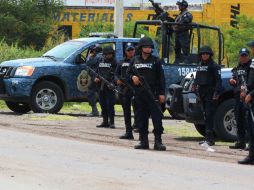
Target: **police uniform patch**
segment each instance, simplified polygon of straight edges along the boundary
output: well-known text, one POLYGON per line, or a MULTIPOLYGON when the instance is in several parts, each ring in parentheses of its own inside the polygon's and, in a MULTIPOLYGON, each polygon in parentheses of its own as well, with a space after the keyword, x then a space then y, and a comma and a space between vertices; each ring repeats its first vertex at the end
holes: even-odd
POLYGON ((130 63, 124 62, 122 65, 122 67, 129 67, 130 63))
POLYGON ((99 63, 99 68, 110 68, 111 66, 111 64, 109 63, 99 63))
POLYGON ((77 79, 77 86, 78 90, 82 92, 86 92, 88 90, 88 86, 91 81, 91 78, 86 70, 82 70, 77 79))
POLYGON ((152 69, 153 64, 151 63, 143 63, 141 64, 135 64, 135 67, 138 69, 143 68, 147 68, 152 69))

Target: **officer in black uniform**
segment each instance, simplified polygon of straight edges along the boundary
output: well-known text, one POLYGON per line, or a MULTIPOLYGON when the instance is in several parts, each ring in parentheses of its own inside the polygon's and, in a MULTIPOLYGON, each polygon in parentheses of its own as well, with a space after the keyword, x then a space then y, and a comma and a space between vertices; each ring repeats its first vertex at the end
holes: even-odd
POLYGON ((201 102, 204 115, 205 123, 206 130, 205 141, 200 142, 201 144, 206 143, 210 146, 211 146, 215 144, 213 127, 214 125, 215 106, 218 99, 222 87, 221 72, 220 66, 215 63, 212 57, 213 57, 213 53, 212 49, 208 46, 204 46, 200 49, 199 53, 200 59, 201 60, 200 64, 197 68, 196 76, 194 82, 194 86, 195 84, 198 94, 199 98, 201 102))
MULTIPOLYGON (((115 112, 114 108, 115 100, 115 94, 113 90, 102 81, 101 82, 99 78, 94 78, 96 79, 94 81, 98 84, 100 84, 99 95, 99 100, 102 111, 103 122, 99 125, 95 127, 115 128, 114 120, 115 112)), ((115 53, 115 52, 112 46, 107 46, 103 48, 103 57, 100 58, 97 70, 97 73, 103 77, 107 80, 111 82, 114 82, 114 72, 116 68, 116 62, 114 57, 115 53)))
MULTIPOLYGON (((96 84, 93 80, 89 83, 88 90, 87 94, 88 102, 92 109, 91 113, 88 114, 88 116, 99 116, 99 113, 96 105, 97 101, 96 99, 97 95, 97 89, 96 84)), ((98 59, 97 55, 100 51, 101 48, 97 45, 94 45, 89 48, 89 56, 87 61, 87 65, 94 70, 96 70, 98 66, 98 59)), ((92 74, 90 72, 89 75, 93 78, 92 74)))
MULTIPOLYGON (((247 116, 248 122, 248 128, 247 128, 249 136, 249 153, 247 157, 240 161, 237 162, 240 164, 247 164, 254 165, 254 122, 253 117, 254 91, 254 59, 252 59, 251 62, 248 78, 247 82, 248 86, 248 91, 249 91, 245 98, 245 102, 249 109, 248 110, 248 118, 247 116)), ((247 44, 251 49, 253 56, 254 54, 254 41, 251 42, 247 44)), ((243 94, 242 96, 244 96, 243 94)))
POLYGON ((133 94, 133 90, 130 85, 129 81, 126 77, 126 72, 128 67, 129 67, 131 59, 135 56, 135 49, 132 43, 127 43, 125 47, 125 56, 124 60, 117 64, 117 67, 115 73, 115 79, 117 83, 118 86, 120 86, 122 94, 119 95, 121 102, 124 114, 124 118, 125 122, 126 132, 124 135, 120 136, 120 139, 134 139, 132 131, 131 120, 131 105, 133 94))
POLYGON ((149 149, 148 132, 148 122, 150 115, 152 118, 154 128, 153 132, 155 136, 155 140, 154 149, 157 150, 165 151, 167 147, 162 144, 161 134, 163 133, 162 119, 162 115, 158 111, 155 106, 152 102, 152 98, 148 95, 148 91, 142 88, 141 80, 137 75, 143 78, 148 84, 151 90, 154 95, 158 99, 160 103, 165 103, 165 82, 164 73, 162 68, 162 64, 159 58, 152 55, 153 42, 151 38, 147 37, 144 37, 139 40, 140 55, 136 56, 131 62, 130 66, 127 70, 127 75, 133 84, 135 89, 135 95, 137 120, 136 123, 139 130, 140 140, 140 144, 136 145, 134 149, 149 149))
MULTIPOLYGON (((175 32, 175 63, 179 63, 181 62, 188 63, 188 57, 190 50, 190 35, 189 33, 190 27, 182 25, 173 25, 173 29, 175 32)), ((184 0, 180 1, 177 1, 176 5, 177 4, 178 5, 180 12, 180 13, 175 20, 176 23, 184 24, 188 24, 192 23, 193 16, 192 15, 187 9, 188 5, 188 2, 184 0)))
POLYGON ((246 118, 247 110, 246 106, 244 102, 244 98, 241 98, 240 95, 241 90, 241 86, 243 83, 241 77, 244 77, 247 82, 251 60, 249 56, 250 52, 247 48, 242 48, 239 52, 239 63, 237 67, 233 68, 232 73, 233 71, 233 78, 231 78, 229 82, 234 87, 234 93, 236 102, 235 107, 235 118, 237 125, 237 134, 238 140, 233 146, 229 146, 229 148, 234 149, 245 149, 246 145, 245 139, 247 127, 248 127, 248 123, 246 118))

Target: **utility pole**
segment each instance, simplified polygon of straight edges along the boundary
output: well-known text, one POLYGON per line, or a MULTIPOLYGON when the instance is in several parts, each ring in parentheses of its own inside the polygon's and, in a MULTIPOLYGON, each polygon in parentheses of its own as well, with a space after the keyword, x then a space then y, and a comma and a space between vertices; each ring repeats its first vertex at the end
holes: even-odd
POLYGON ((114 15, 114 33, 119 37, 123 37, 123 21, 124 9, 123 0, 115 0, 114 15))

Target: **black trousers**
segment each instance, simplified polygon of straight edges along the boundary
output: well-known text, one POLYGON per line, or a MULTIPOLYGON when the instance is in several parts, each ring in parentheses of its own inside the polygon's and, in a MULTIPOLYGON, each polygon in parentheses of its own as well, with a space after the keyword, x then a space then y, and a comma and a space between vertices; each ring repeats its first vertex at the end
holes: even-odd
POLYGON ((162 134, 164 129, 163 130, 162 121, 162 117, 158 111, 155 106, 152 102, 152 99, 151 99, 146 91, 142 91, 142 92, 137 94, 135 97, 136 107, 136 112, 137 120, 136 122, 138 130, 139 128, 139 132, 142 136, 142 134, 148 134, 148 129, 149 117, 151 116, 153 124, 154 127, 153 132, 155 135, 160 135, 162 134))
POLYGON ((88 102, 91 107, 97 106, 96 105, 97 100, 96 99, 98 91, 95 85, 94 83, 94 85, 90 85, 88 88, 87 95, 88 102))
POLYGON ((235 111, 235 118, 237 126, 237 133, 238 141, 244 143, 245 143, 246 132, 248 125, 248 120, 250 120, 246 117, 248 117, 248 113, 247 112, 248 110, 245 104, 241 101, 240 100, 240 96, 236 98, 235 111))
POLYGON ((202 96, 201 94, 200 98, 202 106, 202 110, 204 115, 205 125, 205 129, 206 137, 205 135, 206 140, 210 141, 214 141, 214 119, 216 107, 216 102, 211 98, 213 98, 213 94, 209 93, 202 96))
POLYGON ((179 63, 180 62, 188 63, 188 57, 190 50, 190 45, 189 32, 187 31, 183 31, 185 32, 176 32, 175 35, 175 62, 179 63))
POLYGON ((120 94, 119 96, 123 110, 125 123, 126 129, 127 130, 132 130, 131 125, 131 107, 132 103, 133 93, 131 90, 126 90, 124 94, 120 94))
POLYGON ((115 114, 114 106, 115 104, 115 94, 113 90, 105 86, 102 90, 99 91, 99 101, 102 111, 102 117, 105 119, 111 118, 110 119, 114 118, 115 114))
POLYGON ((251 155, 254 155, 254 124, 253 119, 252 119, 250 110, 252 110, 252 114, 254 110, 252 109, 254 108, 251 108, 247 110, 248 115, 247 113, 248 126, 247 129, 249 137, 249 149, 250 147, 249 151, 253 154, 251 155))

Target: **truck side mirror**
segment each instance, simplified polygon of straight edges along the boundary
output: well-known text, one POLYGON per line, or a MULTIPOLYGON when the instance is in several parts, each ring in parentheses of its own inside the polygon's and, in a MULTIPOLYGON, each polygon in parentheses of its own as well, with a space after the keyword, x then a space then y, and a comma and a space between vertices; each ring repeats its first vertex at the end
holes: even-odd
POLYGON ((86 59, 80 54, 79 53, 76 57, 75 62, 77 64, 84 64, 86 61, 86 59))

